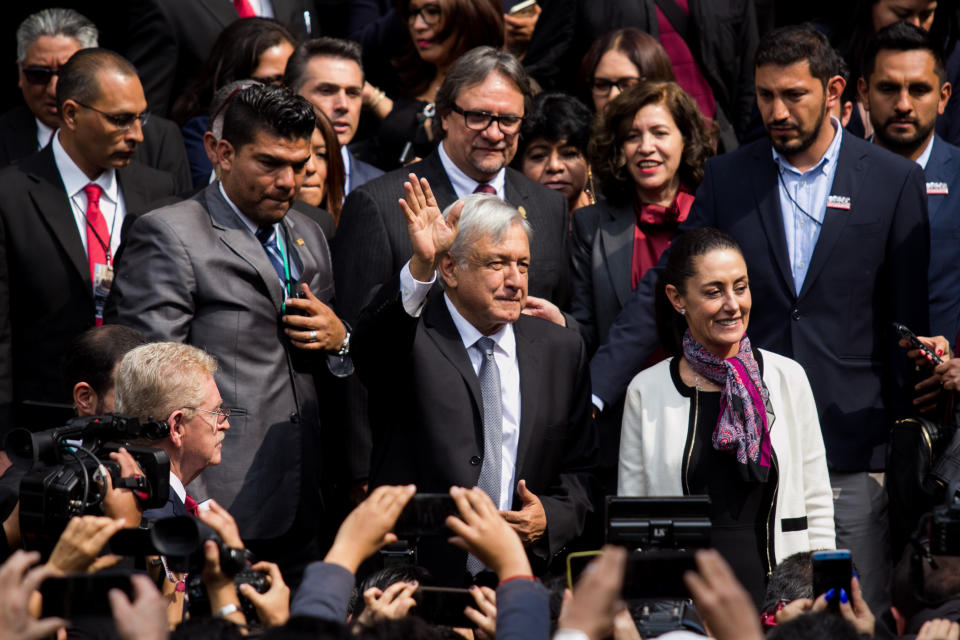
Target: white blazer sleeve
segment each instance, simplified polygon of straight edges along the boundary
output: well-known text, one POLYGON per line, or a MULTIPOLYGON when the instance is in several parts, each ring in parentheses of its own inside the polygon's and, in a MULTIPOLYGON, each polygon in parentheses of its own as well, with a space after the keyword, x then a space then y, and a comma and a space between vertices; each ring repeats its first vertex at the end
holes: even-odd
POLYGON ((816 406, 808 379, 800 366, 791 388, 796 419, 796 428, 801 431, 804 491, 810 549, 815 550, 836 548, 836 540, 832 489, 830 483, 823 440, 816 406))
POLYGON ((643 472, 643 392, 639 374, 632 381, 627 390, 621 432, 618 472, 618 496, 646 496, 648 490, 645 476, 643 472))

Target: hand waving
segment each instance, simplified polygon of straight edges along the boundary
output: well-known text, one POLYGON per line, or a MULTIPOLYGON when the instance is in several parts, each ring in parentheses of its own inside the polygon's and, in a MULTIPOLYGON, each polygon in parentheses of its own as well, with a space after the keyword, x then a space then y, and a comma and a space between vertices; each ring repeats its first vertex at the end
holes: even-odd
POLYGON ((451 247, 457 235, 459 218, 463 207, 462 201, 455 204, 450 211, 448 218, 444 218, 427 180, 423 178, 418 179, 415 174, 410 173, 408 182, 404 184, 405 198, 398 200, 407 222, 408 232, 414 254, 410 263, 411 274, 416 280, 429 281, 441 256, 451 247))

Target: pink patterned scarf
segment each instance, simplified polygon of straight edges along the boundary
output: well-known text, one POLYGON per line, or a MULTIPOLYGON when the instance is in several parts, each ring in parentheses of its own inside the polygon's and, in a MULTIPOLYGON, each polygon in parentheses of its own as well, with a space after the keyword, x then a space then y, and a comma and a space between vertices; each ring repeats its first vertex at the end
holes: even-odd
POLYGON ((741 338, 738 355, 725 360, 711 353, 695 340, 688 329, 683 337, 683 355, 691 367, 696 373, 721 386, 720 414, 712 439, 714 448, 719 451, 735 452, 745 480, 766 482, 771 462, 771 448, 769 432, 774 416, 770 403, 768 390, 764 384, 747 335, 741 338))

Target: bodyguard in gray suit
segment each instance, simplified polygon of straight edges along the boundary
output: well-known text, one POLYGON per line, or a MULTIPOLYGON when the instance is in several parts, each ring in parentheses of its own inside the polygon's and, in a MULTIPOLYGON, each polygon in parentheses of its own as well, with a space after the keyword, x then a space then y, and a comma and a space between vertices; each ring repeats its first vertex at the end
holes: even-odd
POLYGON ((134 226, 124 253, 125 267, 117 274, 107 320, 136 327, 152 339, 187 342, 216 356, 220 366, 216 379, 225 406, 231 408, 231 436, 224 441, 222 464, 205 472, 202 487, 190 487, 191 494, 214 497, 237 519, 241 535, 258 556, 272 559, 287 568, 313 558, 312 548, 321 509, 319 494, 319 427, 316 377, 324 366, 345 365, 349 341, 347 330, 330 308, 334 291, 329 250, 320 226, 291 207, 305 174, 316 117, 308 101, 276 87, 252 86, 238 93, 227 108, 217 154, 223 177, 189 200, 149 213, 134 226))

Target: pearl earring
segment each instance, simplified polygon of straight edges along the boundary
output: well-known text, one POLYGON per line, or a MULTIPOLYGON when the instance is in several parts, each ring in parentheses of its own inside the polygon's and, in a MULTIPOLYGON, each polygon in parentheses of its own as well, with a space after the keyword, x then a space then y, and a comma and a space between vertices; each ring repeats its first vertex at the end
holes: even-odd
POLYGON ((680 309, 679 313, 684 316, 686 315, 686 310, 687 309, 683 308, 681 309, 680 309))

